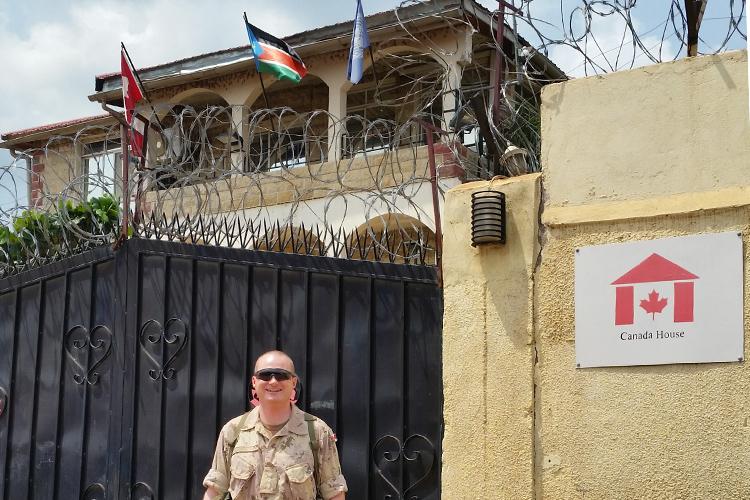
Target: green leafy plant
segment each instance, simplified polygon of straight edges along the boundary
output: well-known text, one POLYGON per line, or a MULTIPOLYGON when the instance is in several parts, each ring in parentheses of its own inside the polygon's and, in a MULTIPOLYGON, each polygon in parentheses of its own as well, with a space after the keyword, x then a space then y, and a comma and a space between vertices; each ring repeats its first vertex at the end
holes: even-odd
POLYGON ((110 196, 102 196, 77 204, 70 200, 61 201, 55 211, 26 210, 14 218, 8 226, 0 225, 0 265, 11 266, 18 266, 41 260, 47 260, 61 254, 69 254, 87 247, 93 242, 111 241, 116 234, 120 223, 121 210, 118 201, 110 196))

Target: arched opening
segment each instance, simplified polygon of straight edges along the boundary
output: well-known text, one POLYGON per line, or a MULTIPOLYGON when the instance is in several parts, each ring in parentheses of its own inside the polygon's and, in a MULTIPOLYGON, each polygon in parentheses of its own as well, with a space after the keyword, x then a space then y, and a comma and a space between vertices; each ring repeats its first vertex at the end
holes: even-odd
POLYGON ((328 156, 328 106, 329 90, 327 84, 316 76, 308 74, 301 82, 297 84, 284 80, 278 80, 267 86, 266 97, 261 95, 249 106, 248 121, 249 134, 245 170, 253 172, 292 168, 303 165, 324 162, 328 156))
POLYGON ((343 141, 344 156, 351 157, 371 151, 383 150, 414 143, 422 144, 425 140, 424 131, 410 119, 417 117, 439 125, 442 112, 442 84, 445 72, 443 67, 429 54, 400 51, 383 55, 371 66, 367 68, 361 81, 350 89, 347 95, 347 108, 343 141))
POLYGON ((365 260, 388 261, 396 263, 417 264, 434 264, 436 243, 435 234, 427 225, 415 218, 407 215, 390 213, 372 218, 357 228, 349 238, 349 244, 353 250, 351 258, 365 260))

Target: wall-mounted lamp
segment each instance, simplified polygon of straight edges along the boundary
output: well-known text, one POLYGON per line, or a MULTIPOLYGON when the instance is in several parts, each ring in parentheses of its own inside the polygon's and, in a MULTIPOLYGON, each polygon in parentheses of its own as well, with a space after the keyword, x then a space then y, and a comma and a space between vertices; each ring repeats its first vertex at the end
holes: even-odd
POLYGON ((472 246, 496 243, 505 244, 506 240, 506 221, 505 196, 502 192, 491 190, 473 192, 472 197, 471 225, 472 227, 472 246))

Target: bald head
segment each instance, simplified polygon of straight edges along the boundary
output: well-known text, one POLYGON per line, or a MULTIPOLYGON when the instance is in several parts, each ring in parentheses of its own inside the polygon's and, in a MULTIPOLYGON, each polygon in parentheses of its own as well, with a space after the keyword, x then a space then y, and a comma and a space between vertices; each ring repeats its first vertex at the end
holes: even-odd
POLYGON ((255 365, 255 373, 262 369, 273 368, 281 368, 295 374, 295 368, 292 359, 284 352, 276 350, 272 350, 264 353, 257 358, 255 365))

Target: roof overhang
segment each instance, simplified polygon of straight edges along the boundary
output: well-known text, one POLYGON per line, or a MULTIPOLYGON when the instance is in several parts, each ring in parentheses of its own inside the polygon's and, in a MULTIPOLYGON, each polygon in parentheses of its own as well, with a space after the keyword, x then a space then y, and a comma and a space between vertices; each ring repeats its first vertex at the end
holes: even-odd
POLYGON ((2 135, 3 142, 0 142, 0 148, 13 150, 28 147, 32 147, 32 144, 47 140, 51 137, 56 136, 68 136, 77 133, 84 127, 109 126, 117 123, 115 119, 109 115, 100 115, 96 116, 76 119, 8 133, 2 135))
MULTIPOLYGON (((497 24, 491 12, 487 9, 473 0, 464 2, 464 12, 467 18, 477 30, 494 38, 493 34, 497 24)), ((551 82, 568 80, 568 76, 556 65, 542 53, 534 51, 530 56, 531 67, 545 75, 547 80, 551 82)), ((513 47, 531 47, 530 43, 507 26, 503 32, 504 39, 510 41, 513 47)))
MULTIPOLYGON (((445 26, 445 18, 465 19, 481 32, 491 35, 493 27, 492 13, 473 0, 435 0, 430 2, 421 2, 395 11, 391 10, 367 16, 368 33, 372 41, 385 40, 402 31, 402 23, 408 23, 410 31, 425 32, 445 26)), ((242 71, 255 72, 249 45, 245 45, 137 70, 147 91, 176 86, 242 71)), ((284 39, 303 57, 337 51, 349 47, 353 22, 349 21, 292 35, 284 39)), ((90 101, 122 106, 121 89, 122 85, 120 72, 98 76, 95 81, 95 93, 88 97, 90 101)), ((536 52, 532 57, 534 67, 548 75, 552 81, 566 79, 563 72, 543 55, 536 52)), ((530 45, 510 29, 505 29, 505 38, 515 45, 530 45)))
MULTIPOLYGON (((491 12, 474 0, 434 0, 429 2, 420 2, 397 10, 391 10, 367 16, 368 32, 372 41, 387 40, 403 33, 402 24, 408 24, 410 33, 424 33, 446 26, 445 19, 465 20, 483 36, 491 37, 496 24, 491 12)), ((147 90, 155 90, 203 80, 243 71, 254 72, 255 68, 248 45, 200 55, 139 70, 139 74, 147 90)), ((286 38, 287 43, 293 46, 303 57, 338 51, 349 48, 353 21, 348 21, 299 33, 286 38)), ((115 123, 115 119, 107 115, 95 116, 2 134, 0 148, 15 149, 27 147, 56 135, 72 135, 87 126, 108 125, 115 123)), ((122 106, 121 77, 119 72, 96 77, 95 93, 89 96, 90 101, 122 106)), ((543 54, 535 53, 531 57, 531 66, 551 81, 566 80, 566 75, 543 54)), ((527 47, 529 43, 510 29, 506 29, 504 37, 515 47, 527 47)))

